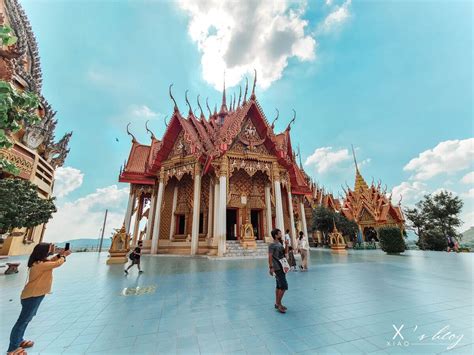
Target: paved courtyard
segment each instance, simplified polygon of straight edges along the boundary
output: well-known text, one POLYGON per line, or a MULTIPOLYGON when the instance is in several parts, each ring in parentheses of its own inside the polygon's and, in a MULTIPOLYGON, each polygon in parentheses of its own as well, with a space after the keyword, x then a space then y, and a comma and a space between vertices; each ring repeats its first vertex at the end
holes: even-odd
MULTIPOLYGON (((136 268, 124 277, 122 265, 105 266, 106 254, 78 253, 71 256, 63 267, 55 271, 53 294, 47 296, 27 331, 26 337, 35 341, 35 346, 27 353, 56 354, 104 353, 111 354, 150 354, 159 353, 202 354, 225 353, 258 354, 316 353, 345 354, 440 353, 473 354, 473 254, 462 254, 410 251, 402 256, 388 256, 379 251, 352 251, 345 255, 332 255, 328 250, 313 250, 311 254, 311 270, 306 273, 291 273, 288 277, 290 289, 283 301, 288 308, 288 314, 279 314, 273 309, 274 279, 267 275, 267 260, 209 260, 205 258, 158 256, 143 256, 144 274, 138 275, 136 268)), ((22 264, 19 275, 0 275, 0 346, 6 350, 10 330, 20 311, 19 295, 26 279, 25 258, 21 258, 22 264)))

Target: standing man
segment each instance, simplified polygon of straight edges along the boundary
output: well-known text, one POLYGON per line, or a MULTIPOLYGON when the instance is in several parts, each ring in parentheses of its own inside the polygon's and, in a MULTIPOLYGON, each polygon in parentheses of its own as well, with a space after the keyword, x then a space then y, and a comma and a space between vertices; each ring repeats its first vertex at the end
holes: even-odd
POLYGON ((274 307, 281 313, 286 313, 287 308, 281 304, 285 291, 288 289, 288 285, 285 272, 279 260, 285 258, 285 249, 279 240, 282 239, 281 230, 277 229, 273 229, 271 233, 273 239, 273 243, 269 245, 268 250, 268 254, 269 272, 271 276, 275 276, 276 280, 276 296, 275 303, 274 307))

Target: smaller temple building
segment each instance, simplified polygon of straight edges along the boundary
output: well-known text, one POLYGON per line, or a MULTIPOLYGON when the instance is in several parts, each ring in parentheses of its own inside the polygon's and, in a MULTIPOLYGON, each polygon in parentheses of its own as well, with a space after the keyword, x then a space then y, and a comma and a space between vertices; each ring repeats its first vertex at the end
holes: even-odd
MULTIPOLYGON (((312 186, 313 194, 313 207, 322 206, 342 214, 348 219, 356 222, 359 228, 359 237, 361 242, 378 241, 378 229, 382 227, 397 227, 403 232, 405 229, 405 220, 401 206, 401 195, 400 200, 397 204, 392 204, 392 196, 387 194, 387 187, 381 189, 381 182, 375 185, 373 180, 370 187, 361 174, 353 150, 355 170, 355 180, 353 190, 348 186, 342 188, 345 194, 341 199, 334 198, 333 194, 325 193, 323 188, 319 188, 315 185, 312 186)), ((319 243, 321 243, 321 237, 319 234, 317 237, 319 243)))

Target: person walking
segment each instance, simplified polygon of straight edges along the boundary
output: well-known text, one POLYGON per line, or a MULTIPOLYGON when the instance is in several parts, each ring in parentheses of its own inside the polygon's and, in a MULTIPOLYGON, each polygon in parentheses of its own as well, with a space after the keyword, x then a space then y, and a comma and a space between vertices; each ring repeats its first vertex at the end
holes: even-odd
POLYGON ((28 279, 21 294, 21 301, 22 309, 19 317, 12 329, 7 354, 14 355, 26 354, 25 348, 29 348, 33 346, 34 342, 30 340, 24 340, 23 336, 29 323, 36 314, 39 307, 46 294, 50 293, 52 287, 53 275, 53 269, 59 267, 66 261, 66 257, 71 254, 71 250, 62 250, 55 256, 49 259, 48 256, 52 254, 54 250, 54 245, 49 243, 39 243, 34 249, 28 260, 28 279))
POLYGON ((304 234, 301 230, 299 233, 298 246, 298 250, 301 256, 301 260, 302 264, 301 263, 300 268, 303 272, 308 270, 307 260, 308 256, 308 246, 306 241, 304 237, 304 234))
POLYGON ((131 263, 128 267, 128 268, 123 271, 125 272, 123 273, 128 274, 128 270, 136 264, 139 270, 139 273, 143 273, 143 272, 140 267, 141 249, 143 245, 143 242, 139 240, 138 245, 132 252, 129 257, 131 261, 131 263))
POLYGON ((289 269, 289 266, 285 258, 285 249, 281 242, 282 237, 281 230, 275 229, 271 231, 271 233, 274 242, 270 244, 268 248, 268 254, 269 272, 271 276, 275 276, 276 280, 275 305, 273 306, 281 313, 286 313, 287 309, 282 303, 283 296, 288 289, 288 284, 286 278, 286 273, 289 269))

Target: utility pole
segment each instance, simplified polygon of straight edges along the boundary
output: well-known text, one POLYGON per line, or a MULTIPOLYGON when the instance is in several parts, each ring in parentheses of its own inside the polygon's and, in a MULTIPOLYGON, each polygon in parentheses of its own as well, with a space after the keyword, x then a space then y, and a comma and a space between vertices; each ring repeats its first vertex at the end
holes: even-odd
POLYGON ((100 253, 102 249, 103 240, 105 229, 106 221, 107 219, 108 209, 106 209, 104 219, 101 235, 100 241, 99 248, 98 252, 100 253))

